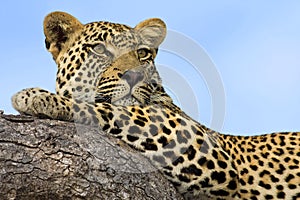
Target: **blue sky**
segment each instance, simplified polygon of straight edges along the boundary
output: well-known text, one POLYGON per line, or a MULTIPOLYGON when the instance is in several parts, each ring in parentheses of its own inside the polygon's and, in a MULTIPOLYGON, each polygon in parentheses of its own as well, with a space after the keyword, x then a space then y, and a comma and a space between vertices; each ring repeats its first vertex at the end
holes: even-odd
MULTIPOLYGON (((1 44, 0 55, 2 59, 0 86, 0 108, 7 113, 16 113, 10 103, 10 99, 13 94, 23 88, 38 86, 53 91, 55 90, 55 79, 56 67, 50 55, 44 48, 44 39, 42 25, 43 19, 47 13, 57 10, 66 11, 77 17, 83 23, 106 20, 135 26, 138 22, 151 17, 159 17, 165 21, 169 30, 173 30, 185 35, 202 47, 214 64, 222 80, 226 98, 226 113, 223 127, 217 129, 223 132, 244 135, 278 131, 300 131, 300 88, 300 1, 294 1, 197 1, 162 1, 152 0, 148 3, 137 1, 106 1, 92 0, 78 1, 28 0, 26 1, 6 1, 1 4, 0 11, 1 31, 0 40, 1 44)), ((209 127, 212 116, 212 102, 209 87, 203 76, 189 71, 190 65, 184 60, 167 52, 161 51, 157 59, 156 63, 170 67, 183 77, 194 93, 197 103, 191 102, 187 110, 198 110, 197 120, 209 127)), ((175 80, 174 85, 181 87, 180 83, 175 80)), ((162 78, 171 80, 171 76, 162 78)))

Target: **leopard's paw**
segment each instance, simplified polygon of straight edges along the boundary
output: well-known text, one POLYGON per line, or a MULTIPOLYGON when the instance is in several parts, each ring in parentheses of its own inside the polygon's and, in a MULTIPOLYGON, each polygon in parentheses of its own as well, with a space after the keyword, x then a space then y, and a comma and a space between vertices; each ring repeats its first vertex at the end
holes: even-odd
POLYGON ((50 92, 43 90, 39 88, 27 88, 29 89, 24 89, 21 91, 12 96, 11 100, 13 106, 19 113, 29 115, 35 116, 39 116, 43 113, 40 112, 43 110, 43 104, 47 103, 43 100, 40 98, 46 95, 45 94, 49 93, 50 95, 50 92))

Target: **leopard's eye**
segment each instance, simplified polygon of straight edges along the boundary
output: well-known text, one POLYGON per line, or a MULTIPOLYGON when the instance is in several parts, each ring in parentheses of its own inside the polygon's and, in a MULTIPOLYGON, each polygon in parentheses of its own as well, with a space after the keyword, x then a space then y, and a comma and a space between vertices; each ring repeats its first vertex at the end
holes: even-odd
POLYGON ((96 45, 93 49, 93 51, 97 54, 104 54, 106 51, 106 49, 104 45, 103 44, 100 44, 96 45))
POLYGON ((138 56, 140 59, 145 58, 151 53, 149 49, 143 48, 139 49, 137 51, 138 56))

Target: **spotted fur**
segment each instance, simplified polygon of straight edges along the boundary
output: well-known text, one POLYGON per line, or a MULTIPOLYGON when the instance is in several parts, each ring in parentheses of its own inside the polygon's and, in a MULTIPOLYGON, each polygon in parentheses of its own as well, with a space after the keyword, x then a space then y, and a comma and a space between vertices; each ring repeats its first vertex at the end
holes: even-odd
POLYGON ((12 104, 20 113, 88 124, 97 125, 103 130, 124 141, 150 159, 186 198, 204 197, 211 199, 300 199, 300 133, 296 132, 276 133, 257 136, 237 136, 225 135, 214 131, 200 124, 189 117, 179 108, 173 104, 172 100, 165 92, 159 75, 155 67, 154 62, 158 47, 165 37, 166 29, 164 22, 159 19, 149 19, 140 23, 134 28, 124 25, 107 22, 96 22, 83 25, 71 15, 61 12, 49 13, 44 22, 44 30, 46 37, 46 47, 51 53, 58 67, 56 83, 56 95, 40 88, 30 88, 22 90, 12 97, 12 104))

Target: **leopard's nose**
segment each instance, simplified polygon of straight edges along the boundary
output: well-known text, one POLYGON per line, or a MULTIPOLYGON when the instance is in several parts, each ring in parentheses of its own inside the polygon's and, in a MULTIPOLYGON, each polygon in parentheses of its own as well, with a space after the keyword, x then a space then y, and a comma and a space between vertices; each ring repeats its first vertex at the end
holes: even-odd
POLYGON ((139 82, 143 80, 144 76, 142 73, 138 72, 130 71, 131 70, 127 71, 123 74, 122 79, 126 80, 128 84, 129 84, 131 88, 137 84, 139 82))

